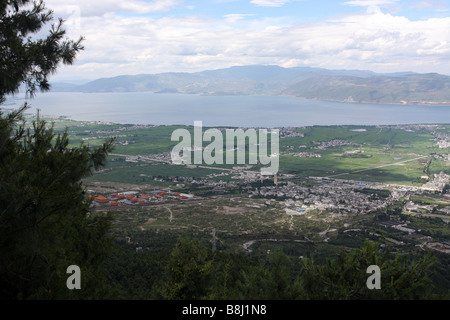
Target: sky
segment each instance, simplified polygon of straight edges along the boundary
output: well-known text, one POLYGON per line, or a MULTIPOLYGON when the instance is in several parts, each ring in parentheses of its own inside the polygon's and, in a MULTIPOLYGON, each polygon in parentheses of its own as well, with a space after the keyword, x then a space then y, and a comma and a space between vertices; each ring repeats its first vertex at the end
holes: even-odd
POLYGON ((80 81, 129 74, 151 74, 167 72, 192 72, 246 65, 276 65, 284 67, 317 67, 331 69, 358 69, 384 73, 410 71, 423 73, 434 72, 450 75, 450 0, 296 0, 45 0, 47 7, 53 10, 55 18, 60 17, 64 19, 68 37, 74 40, 83 35, 85 50, 80 53, 75 64, 71 66, 62 66, 52 80, 57 81, 80 81))

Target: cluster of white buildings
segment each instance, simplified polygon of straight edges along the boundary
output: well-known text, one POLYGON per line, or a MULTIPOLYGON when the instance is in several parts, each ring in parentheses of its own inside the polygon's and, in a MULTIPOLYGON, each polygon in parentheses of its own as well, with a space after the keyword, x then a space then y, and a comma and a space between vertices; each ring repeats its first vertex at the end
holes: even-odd
POLYGON ((373 212, 386 207, 392 203, 393 199, 390 195, 388 198, 379 197, 375 194, 371 194, 367 192, 358 192, 358 189, 363 189, 367 187, 366 184, 350 181, 345 182, 336 180, 327 180, 318 181, 318 186, 311 187, 301 186, 291 182, 277 186, 264 186, 250 191, 250 197, 279 198, 285 199, 285 206, 295 206, 309 209, 324 209, 344 211, 352 213, 366 213, 373 212))

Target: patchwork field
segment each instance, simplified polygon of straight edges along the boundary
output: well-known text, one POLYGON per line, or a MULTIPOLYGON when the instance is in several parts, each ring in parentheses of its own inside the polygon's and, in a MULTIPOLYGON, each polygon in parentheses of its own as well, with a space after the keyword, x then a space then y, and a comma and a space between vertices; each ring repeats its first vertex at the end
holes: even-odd
MULTIPOLYGON (((338 177, 342 179, 372 181, 410 185, 421 185, 421 177, 441 172, 449 173, 449 146, 444 143, 450 134, 450 125, 408 125, 403 126, 322 126, 295 128, 280 128, 280 173, 306 177, 312 176, 321 177, 338 177)), ((179 143, 171 140, 172 132, 177 129, 186 129, 193 134, 193 127, 177 126, 142 126, 92 122, 79 122, 66 119, 47 119, 54 124, 56 132, 61 132, 67 127, 72 146, 77 146, 82 143, 95 147, 102 144, 107 139, 113 137, 117 140, 114 152, 102 173, 95 176, 95 180, 145 184, 149 183, 149 177, 161 177, 180 176, 201 178, 216 172, 207 169, 221 168, 230 169, 236 165, 208 165, 204 162, 201 168, 197 168, 165 165, 170 162, 170 151, 179 143), (131 162, 129 157, 135 157, 131 162)), ((231 177, 224 174, 217 180, 231 180, 231 177)), ((248 170, 259 170, 260 165, 255 165, 248 170)), ((246 144, 246 160, 250 156, 246 144)), ((204 141, 203 148, 209 144, 204 141)))
MULTIPOLYGON (((258 193, 263 186, 274 186, 273 176, 260 181, 259 171, 260 165, 244 166, 244 170, 239 170, 237 165, 212 165, 188 166, 171 164, 170 152, 177 142, 171 141, 171 134, 176 129, 186 129, 193 134, 193 127, 175 126, 142 126, 92 122, 79 122, 66 119, 48 119, 58 133, 67 129, 72 146, 82 143, 97 146, 107 139, 114 138, 116 146, 105 167, 83 181, 92 194, 107 195, 111 193, 135 190, 145 192, 162 188, 196 194, 199 198, 192 202, 176 203, 169 202, 139 207, 116 208, 117 224, 121 232, 144 233, 149 232, 157 234, 167 232, 178 236, 184 232, 202 233, 208 237, 215 228, 218 244, 239 248, 245 242, 277 235, 278 240, 287 237, 300 242, 320 243, 326 240, 328 244, 345 239, 354 239, 357 244, 370 236, 366 231, 362 237, 355 237, 356 230, 343 234, 344 228, 367 230, 366 224, 373 225, 374 214, 366 215, 359 208, 371 206, 372 198, 344 201, 345 195, 353 192, 352 183, 363 182, 371 185, 366 190, 386 190, 390 192, 395 188, 420 188, 432 183, 436 174, 450 174, 448 141, 450 136, 450 125, 370 126, 324 126, 293 128, 280 128, 280 160, 279 181, 281 186, 289 183, 300 188, 295 197, 278 188, 265 196, 258 193), (309 209, 301 215, 288 214, 303 206, 309 209), (323 178, 338 182, 323 185, 316 180, 323 178), (339 181, 348 181, 350 186, 342 189, 339 181), (335 205, 328 205, 334 196, 335 205), (294 205, 287 205, 288 201, 295 201, 294 205), (354 211, 362 214, 348 214, 354 211)), ((447 202, 432 203, 422 196, 422 202, 431 207, 423 210, 422 214, 436 214, 446 217, 447 202), (431 213, 434 204, 437 208, 431 213)), ((395 201, 380 210, 379 214, 389 212, 395 201)), ((397 201, 404 201, 408 195, 398 196, 397 201)), ((111 210, 108 206, 98 210, 111 210)), ((445 239, 449 232, 442 232, 445 239)), ((412 213, 401 209, 406 214, 412 213)))
MULTIPOLYGON (((173 197, 137 202, 118 201, 92 202, 93 209, 97 214, 112 213, 114 217, 112 235, 118 244, 130 251, 144 250, 150 254, 159 250, 171 250, 181 238, 198 238, 215 250, 245 255, 253 259, 267 257, 268 253, 280 250, 295 260, 302 257, 314 257, 319 260, 334 256, 344 248, 360 248, 367 240, 380 242, 390 247, 395 252, 417 254, 431 249, 439 256, 443 287, 450 286, 450 276, 445 269, 450 251, 450 202, 449 189, 450 160, 449 155, 450 125, 372 126, 325 126, 294 128, 280 128, 279 172, 276 177, 259 175, 261 165, 206 165, 172 165, 170 152, 178 142, 171 141, 172 131, 185 128, 193 134, 193 127, 173 126, 141 126, 91 122, 78 122, 65 119, 48 119, 54 123, 56 133, 68 132, 71 145, 77 146, 81 143, 94 147, 111 138, 115 138, 115 150, 109 155, 106 166, 83 180, 87 193, 94 197, 110 198, 112 194, 130 194, 148 195, 158 190, 166 190, 170 193, 195 195, 195 198, 181 200, 173 197)), ((246 146, 246 160, 249 156, 249 141, 246 146)), ((225 149, 217 151, 224 155, 231 150, 225 149)))

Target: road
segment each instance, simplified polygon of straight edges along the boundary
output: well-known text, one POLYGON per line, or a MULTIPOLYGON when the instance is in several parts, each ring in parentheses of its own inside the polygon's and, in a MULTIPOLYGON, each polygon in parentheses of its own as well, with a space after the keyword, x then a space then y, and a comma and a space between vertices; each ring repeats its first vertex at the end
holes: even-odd
POLYGON ((330 178, 336 177, 338 176, 351 174, 358 173, 371 170, 385 167, 390 166, 397 165, 409 162, 414 161, 425 158, 427 158, 430 156, 423 156, 419 157, 411 159, 393 163, 382 165, 370 168, 362 169, 351 172, 343 173, 335 175, 329 176, 327 177, 330 178))
MULTIPOLYGON (((198 168, 202 168, 212 170, 224 171, 231 172, 235 169, 217 167, 200 165, 195 165, 195 164, 191 166, 195 166, 198 168)), ((152 158, 148 156, 140 156, 147 160, 166 163, 171 165, 175 165, 171 161, 152 158)), ((136 156, 129 155, 123 154, 118 154, 112 153, 109 155, 113 156, 132 157, 138 157, 136 156)), ((241 172, 251 174, 257 173, 256 171, 242 170, 239 171, 241 172)))

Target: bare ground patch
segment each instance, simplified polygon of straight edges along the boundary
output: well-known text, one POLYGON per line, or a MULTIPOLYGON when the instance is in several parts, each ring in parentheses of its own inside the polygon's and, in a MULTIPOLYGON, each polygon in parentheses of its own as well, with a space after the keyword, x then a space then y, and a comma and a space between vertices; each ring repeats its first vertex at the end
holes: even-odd
POLYGON ((242 207, 237 207, 223 206, 222 209, 217 209, 217 213, 226 214, 241 214, 247 212, 248 212, 248 208, 242 207))

